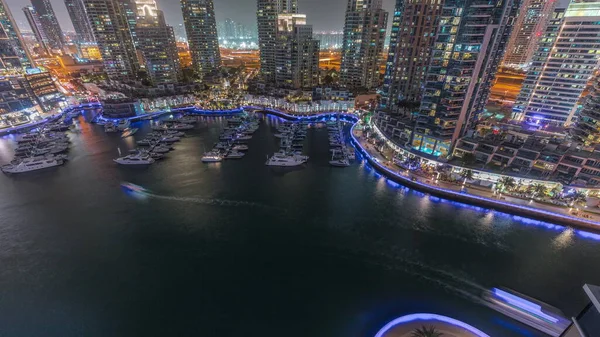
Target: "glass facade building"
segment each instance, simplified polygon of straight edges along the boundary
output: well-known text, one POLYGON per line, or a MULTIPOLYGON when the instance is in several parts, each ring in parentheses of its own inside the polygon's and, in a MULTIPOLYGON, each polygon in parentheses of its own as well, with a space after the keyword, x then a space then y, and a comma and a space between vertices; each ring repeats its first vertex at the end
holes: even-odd
POLYGON ((519 6, 519 0, 501 0, 497 1, 479 0, 445 0, 441 11, 437 33, 432 52, 430 65, 427 72, 419 114, 411 141, 414 149, 436 156, 448 156, 448 151, 467 130, 474 127, 489 98, 490 88, 494 80, 497 69, 502 58, 519 6))
POLYGON ((0 70, 17 69, 21 69, 32 66, 32 59, 28 51, 25 47, 21 34, 17 27, 11 12, 5 0, 0 0, 0 70))
POLYGON ((131 16, 126 13, 136 6, 131 0, 84 0, 87 15, 92 27, 103 61, 104 67, 109 79, 124 82, 133 81, 137 79, 137 74, 139 67, 132 32, 135 27, 131 27, 131 16))
POLYGON ((216 22, 214 10, 214 5, 212 0, 181 0, 181 5, 187 38, 192 58, 193 67, 196 74, 201 78, 219 69, 221 65, 221 57, 218 42, 216 22))
POLYGON ((52 49, 59 50, 63 50, 65 43, 65 39, 61 28, 51 3, 50 0, 30 0, 33 6, 38 14, 41 24, 45 32, 45 34, 48 40, 49 46, 52 49))
POLYGON ((397 0, 394 15, 390 36, 390 43, 383 90, 384 94, 383 104, 387 107, 393 108, 401 101, 417 102, 421 99, 424 81, 430 61, 431 53, 435 40, 439 16, 442 8, 443 0, 397 0))
POLYGON ((600 1, 573 0, 566 8, 556 8, 552 16, 545 33, 540 42, 532 63, 517 99, 513 111, 513 118, 537 125, 549 124, 562 126, 571 124, 579 103, 582 94, 588 83, 598 68, 600 60, 600 1))
POLYGON ((381 0, 348 0, 345 19, 340 75, 340 83, 345 86, 351 88, 362 88, 371 89, 379 86, 380 68, 380 62, 379 61, 382 56, 385 39, 385 35, 387 24, 388 13, 382 9, 382 4, 381 0))
POLYGON ((83 2, 85 0, 65 0, 65 4, 68 13, 73 24, 74 29, 77 35, 77 39, 79 43, 91 43, 95 42, 92 28, 87 16, 83 2))

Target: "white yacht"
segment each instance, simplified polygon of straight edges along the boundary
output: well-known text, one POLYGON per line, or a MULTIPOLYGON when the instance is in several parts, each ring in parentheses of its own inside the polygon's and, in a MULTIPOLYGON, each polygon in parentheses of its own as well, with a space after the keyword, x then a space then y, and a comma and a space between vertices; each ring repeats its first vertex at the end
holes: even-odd
POLYGON ((237 144, 239 145, 235 145, 232 149, 232 150, 239 151, 246 151, 250 148, 246 145, 244 144, 237 144))
POLYGON ((341 158, 337 159, 333 159, 329 161, 329 164, 336 167, 346 167, 350 165, 350 163, 348 159, 346 158, 341 158))
POLYGON ((137 154, 133 154, 115 159, 113 161, 121 165, 148 165, 152 164, 156 161, 147 154, 139 153, 137 154))
POLYGON ((59 166, 64 164, 64 160, 51 157, 30 157, 32 158, 27 158, 17 164, 10 164, 2 167, 1 170, 5 173, 12 173, 12 174, 29 172, 43 169, 48 168, 59 166))
POLYGON ((208 163, 217 162, 221 162, 223 159, 223 157, 219 152, 215 151, 211 151, 206 153, 205 153, 202 158, 202 162, 208 163))
POLYGON ((279 152, 268 158, 266 164, 267 166, 290 167, 298 166, 303 164, 307 162, 308 156, 293 155, 289 155, 279 152))
POLYGON ((245 153, 237 151, 238 150, 232 150, 224 157, 227 159, 240 159, 244 157, 245 155, 245 153))

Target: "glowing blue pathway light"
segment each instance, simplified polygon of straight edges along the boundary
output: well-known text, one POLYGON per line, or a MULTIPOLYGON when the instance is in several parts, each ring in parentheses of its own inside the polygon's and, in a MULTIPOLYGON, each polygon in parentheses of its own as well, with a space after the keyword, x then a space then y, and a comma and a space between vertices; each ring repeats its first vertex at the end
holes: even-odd
POLYGON ((441 322, 466 330, 479 337, 490 337, 490 336, 476 328, 461 321, 448 317, 440 315, 435 314, 423 313, 419 313, 415 314, 412 314, 400 317, 393 320, 384 326, 374 337, 382 337, 390 330, 397 325, 404 324, 421 321, 437 321, 441 322))

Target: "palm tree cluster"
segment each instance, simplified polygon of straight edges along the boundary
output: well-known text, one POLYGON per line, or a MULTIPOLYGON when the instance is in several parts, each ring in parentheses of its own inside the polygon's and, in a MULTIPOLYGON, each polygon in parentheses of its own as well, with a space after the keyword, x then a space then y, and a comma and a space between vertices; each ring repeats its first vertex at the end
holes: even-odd
POLYGON ((444 335, 443 333, 439 332, 436 328, 432 326, 427 327, 425 326, 420 327, 422 328, 418 328, 413 331, 412 330, 411 337, 440 337, 444 335))

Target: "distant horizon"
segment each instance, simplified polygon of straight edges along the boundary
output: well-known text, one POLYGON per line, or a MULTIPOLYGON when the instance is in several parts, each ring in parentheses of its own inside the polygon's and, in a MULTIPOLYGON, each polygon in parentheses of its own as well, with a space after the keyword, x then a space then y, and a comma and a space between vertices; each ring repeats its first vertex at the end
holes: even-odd
MULTIPOLYGON (((315 32, 343 31, 344 19, 347 0, 299 0, 299 12, 307 14, 308 24, 312 25, 315 32)), ((229 18, 252 29, 256 29, 256 0, 214 0, 217 23, 229 18)), ((183 23, 179 0, 157 0, 159 8, 164 11, 167 23, 174 27, 183 23)), ((31 4, 29 0, 6 0, 20 30, 31 31, 21 8, 31 4)), ((74 31, 73 25, 65 7, 64 0, 50 0, 63 31, 74 31)), ((383 8, 389 12, 388 21, 388 29, 391 24, 396 0, 383 0, 383 8)))

